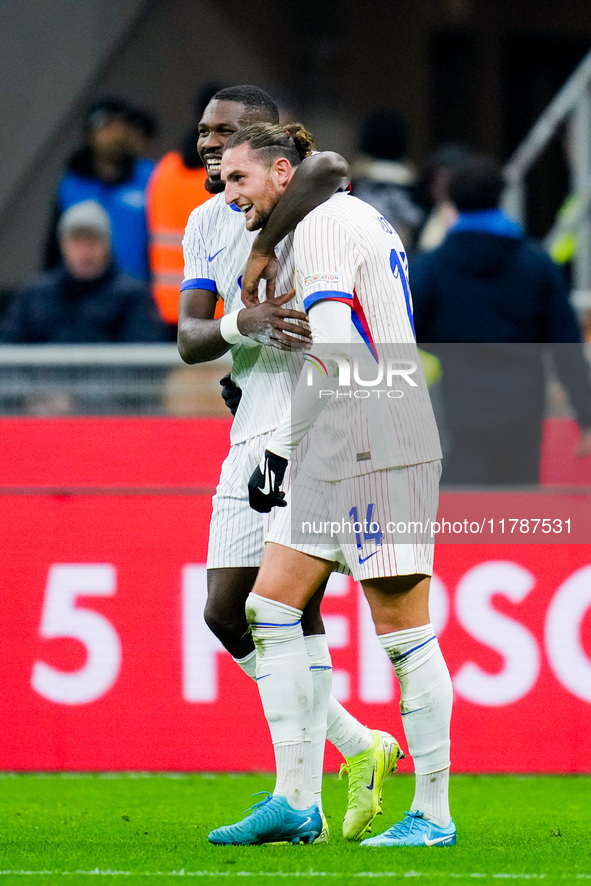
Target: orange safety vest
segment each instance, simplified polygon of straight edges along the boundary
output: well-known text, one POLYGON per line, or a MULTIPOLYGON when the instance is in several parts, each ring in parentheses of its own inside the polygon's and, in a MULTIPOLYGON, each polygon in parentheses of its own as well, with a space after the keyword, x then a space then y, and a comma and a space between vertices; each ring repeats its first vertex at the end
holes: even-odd
MULTIPOLYGON (((180 152, 174 151, 167 154, 160 160, 150 178, 147 190, 147 217, 149 233, 149 259, 152 278, 152 292, 162 319, 169 323, 178 323, 180 287, 184 277, 184 263, 182 247, 182 240, 189 215, 195 207, 202 204, 211 196, 205 189, 207 174, 204 168, 189 169, 184 165, 180 152)), ((219 308, 223 312, 223 304, 220 299, 219 308)))

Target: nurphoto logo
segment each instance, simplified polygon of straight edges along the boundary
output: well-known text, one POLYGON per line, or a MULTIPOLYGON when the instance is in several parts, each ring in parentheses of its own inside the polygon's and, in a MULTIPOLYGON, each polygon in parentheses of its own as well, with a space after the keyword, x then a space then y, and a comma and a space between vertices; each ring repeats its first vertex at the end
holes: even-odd
POLYGON ((308 387, 318 386, 318 372, 322 378, 336 382, 337 378, 334 370, 330 371, 326 364, 330 361, 338 367, 338 388, 351 389, 346 391, 334 390, 319 390, 319 398, 330 396, 365 399, 373 394, 379 396, 384 395, 392 399, 398 399, 404 396, 404 391, 394 387, 402 381, 411 387, 418 387, 417 383, 412 377, 417 370, 417 363, 413 361, 379 357, 371 360, 371 366, 366 365, 368 361, 363 361, 363 369, 360 365, 360 361, 357 357, 349 359, 333 354, 323 359, 311 353, 305 353, 306 363, 306 383, 308 387))

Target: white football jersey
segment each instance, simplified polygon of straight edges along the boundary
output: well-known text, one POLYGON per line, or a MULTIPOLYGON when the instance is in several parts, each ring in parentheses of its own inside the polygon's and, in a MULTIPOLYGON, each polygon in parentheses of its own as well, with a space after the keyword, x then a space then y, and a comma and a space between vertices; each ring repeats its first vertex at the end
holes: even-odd
MULTIPOLYGON (((339 388, 327 378, 325 388, 335 387, 335 393, 325 392, 326 405, 315 423, 305 464, 310 475, 327 480, 337 480, 386 468, 417 464, 442 458, 439 437, 415 341, 411 298, 407 275, 407 261, 403 245, 391 225, 370 205, 347 194, 336 194, 305 217, 296 229, 294 243, 297 290, 307 311, 317 302, 335 299, 351 307, 351 355, 348 381, 345 372, 339 388)), ((320 357, 320 366, 307 367, 307 372, 321 370, 323 348, 312 346, 309 358, 320 357)))
MULTIPOLYGON (((196 208, 190 215, 183 240, 185 263, 185 279, 180 289, 206 289, 215 293, 224 300, 224 312, 229 313, 243 307, 241 299, 241 280, 256 232, 247 231, 242 212, 226 203, 223 192, 196 208)), ((273 347, 260 344, 244 336, 231 350, 233 363, 232 378, 242 390, 242 397, 232 425, 231 444, 241 442, 275 429, 289 402, 294 361, 293 355, 273 347)), ((275 247, 280 269, 276 283, 276 293, 281 296, 294 286, 292 250, 293 233, 275 247)), ((285 307, 303 310, 302 303, 295 298, 285 307)), ((262 280, 260 287, 260 298, 265 299, 265 284, 262 280)))

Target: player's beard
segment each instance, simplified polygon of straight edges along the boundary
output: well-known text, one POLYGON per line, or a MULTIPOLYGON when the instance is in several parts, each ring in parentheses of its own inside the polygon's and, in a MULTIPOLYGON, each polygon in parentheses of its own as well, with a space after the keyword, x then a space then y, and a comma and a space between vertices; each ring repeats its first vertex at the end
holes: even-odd
POLYGON ((205 188, 207 192, 211 194, 215 194, 222 193, 225 189, 225 184, 221 177, 217 179, 212 179, 208 177, 205 182, 205 188))
POLYGON ((264 228, 276 205, 281 196, 281 192, 270 179, 266 187, 263 192, 259 194, 257 198, 258 208, 256 208, 254 217, 251 224, 247 224, 248 230, 254 231, 264 228))
POLYGON ((248 230, 253 231, 262 229, 267 222, 271 213, 271 209, 263 212, 257 212, 252 222, 253 223, 248 226, 248 230))
POLYGON ((269 218, 275 207, 278 198, 275 198, 274 202, 270 203, 256 210, 255 215, 250 225, 248 225, 248 230, 260 230, 265 226, 269 218))

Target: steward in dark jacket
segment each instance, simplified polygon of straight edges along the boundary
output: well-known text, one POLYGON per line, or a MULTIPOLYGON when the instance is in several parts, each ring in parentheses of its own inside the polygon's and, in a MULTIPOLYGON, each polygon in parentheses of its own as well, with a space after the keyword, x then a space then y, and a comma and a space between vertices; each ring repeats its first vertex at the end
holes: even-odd
POLYGON ((166 329, 159 316, 147 285, 117 270, 111 257, 109 216, 96 201, 86 201, 72 207, 63 214, 58 229, 64 266, 45 273, 31 282, 13 298, 0 327, 0 342, 7 344, 104 343, 160 342, 166 340, 166 329))
POLYGON ((452 198, 461 213, 458 221, 439 248, 410 262, 410 276, 417 341, 440 358, 443 370, 442 389, 446 425, 451 438, 449 456, 444 460, 443 483, 491 483, 524 484, 537 482, 543 418, 545 413, 545 362, 550 351, 557 372, 568 393, 583 433, 579 455, 591 452, 591 389, 578 326, 560 270, 537 244, 527 238, 520 227, 496 208, 503 184, 498 166, 486 158, 476 157, 455 175, 451 185, 452 198))
POLYGON ((0 327, 0 342, 4 344, 41 344, 112 343, 162 342, 167 340, 165 327, 161 322, 147 286, 120 272, 111 264, 100 276, 91 280, 77 280, 67 270, 59 268, 39 276, 14 297, 0 327))

